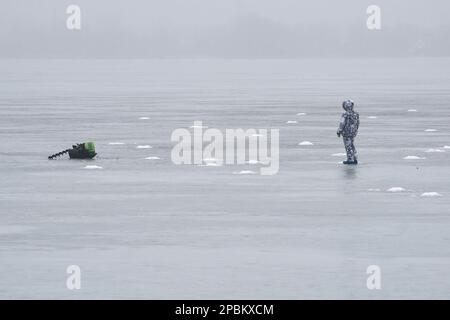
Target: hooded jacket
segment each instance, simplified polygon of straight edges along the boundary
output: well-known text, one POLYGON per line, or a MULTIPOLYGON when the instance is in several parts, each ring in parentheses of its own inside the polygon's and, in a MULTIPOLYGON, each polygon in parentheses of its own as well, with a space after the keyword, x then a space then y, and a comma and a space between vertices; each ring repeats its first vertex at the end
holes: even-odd
POLYGON ((356 136, 358 132, 360 122, 359 119, 359 114, 353 110, 353 105, 348 106, 345 104, 343 104, 343 107, 346 112, 342 114, 342 115, 339 127, 337 133, 343 136, 344 137, 348 137, 352 138, 356 137, 356 136))

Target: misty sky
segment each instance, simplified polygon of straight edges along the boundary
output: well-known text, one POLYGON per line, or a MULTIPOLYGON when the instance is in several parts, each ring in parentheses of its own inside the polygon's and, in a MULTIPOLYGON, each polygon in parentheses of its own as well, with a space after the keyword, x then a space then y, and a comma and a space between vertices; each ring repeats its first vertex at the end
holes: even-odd
POLYGON ((450 56, 450 2, 446 0, 339 0, 317 0, 311 1, 287 0, 73 0, 0 0, 0 57, 55 58, 121 57, 125 58, 186 57, 247 58, 286 58, 328 56, 332 57, 353 56, 363 57, 384 56, 450 56), (82 30, 69 32, 66 27, 66 7, 71 4, 80 5, 82 12, 82 30), (366 27, 366 8, 372 4, 380 5, 382 12, 382 31, 369 31, 366 27))

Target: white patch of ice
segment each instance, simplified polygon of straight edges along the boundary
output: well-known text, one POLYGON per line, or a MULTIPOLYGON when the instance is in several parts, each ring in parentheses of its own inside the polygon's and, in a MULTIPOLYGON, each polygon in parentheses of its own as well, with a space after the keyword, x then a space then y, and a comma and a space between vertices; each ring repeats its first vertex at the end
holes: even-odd
POLYGON ((285 123, 287 124, 296 124, 299 122, 294 120, 290 120, 285 123))
POLYGON ((207 158, 203 159, 204 164, 197 165, 200 166, 209 166, 218 167, 223 165, 217 161, 219 161, 219 160, 215 158, 207 158))
POLYGON ((411 156, 407 156, 402 159, 407 160, 423 160, 427 159, 425 157, 411 156))
POLYGON ((429 149, 424 152, 428 153, 445 153, 445 150, 439 149, 429 149))
POLYGON ((99 169, 103 169, 103 167, 95 165, 88 165, 83 168, 85 169, 92 170, 99 169))
POLYGON ((389 189, 388 188, 387 192, 397 193, 407 191, 404 188, 400 187, 393 187, 389 189))
POLYGON ((233 174, 244 175, 251 175, 256 174, 256 172, 249 170, 243 170, 239 172, 233 172, 233 174))
POLYGON ((436 132, 439 130, 435 129, 426 129, 425 132, 436 132))
POLYGON ((305 116, 308 114, 304 113, 297 113, 297 116, 305 116))
POLYGON ((140 117, 139 120, 149 120, 149 117, 140 117))
POLYGON ((366 118, 371 119, 377 119, 377 116, 369 116, 366 118))
POLYGON ((368 189, 368 191, 373 192, 379 192, 382 190, 378 188, 370 188, 372 189, 368 189))
POLYGON ((442 148, 446 149, 450 149, 450 146, 445 146, 442 148))
POLYGON ((198 128, 202 129, 206 129, 209 127, 207 126, 197 125, 193 125, 189 127, 192 129, 198 128))
POLYGON ((297 145, 302 146, 310 146, 315 145, 311 142, 309 141, 305 141, 301 142, 297 145))
POLYGON ((415 109, 409 109, 408 112, 419 112, 415 109))
POLYGON ((219 167, 223 165, 222 164, 214 162, 208 162, 204 165, 207 166, 219 167))
POLYGON ((426 192, 422 194, 421 197, 441 197, 442 195, 437 192, 426 192))
POLYGON ((121 142, 110 142, 107 144, 112 145, 125 145, 125 143, 121 142))
POLYGON ((249 160, 247 163, 251 165, 255 165, 260 163, 260 161, 256 160, 249 160))
POLYGON ((149 156, 151 157, 146 157, 145 160, 160 160, 160 158, 156 156, 149 156))
POLYGON ((140 149, 150 149, 153 147, 149 145, 139 145, 135 148, 140 149))
POLYGON ((336 154, 332 154, 331 156, 336 157, 345 157, 346 155, 346 153, 334 153, 336 154))

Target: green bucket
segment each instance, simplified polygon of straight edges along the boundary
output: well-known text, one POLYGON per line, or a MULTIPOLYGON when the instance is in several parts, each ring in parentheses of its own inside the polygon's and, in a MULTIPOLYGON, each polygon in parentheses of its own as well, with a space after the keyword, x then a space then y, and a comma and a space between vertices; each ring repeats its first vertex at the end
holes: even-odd
POLYGON ((85 145, 85 149, 88 153, 89 154, 93 156, 96 154, 95 145, 93 142, 87 142, 83 145, 85 145))

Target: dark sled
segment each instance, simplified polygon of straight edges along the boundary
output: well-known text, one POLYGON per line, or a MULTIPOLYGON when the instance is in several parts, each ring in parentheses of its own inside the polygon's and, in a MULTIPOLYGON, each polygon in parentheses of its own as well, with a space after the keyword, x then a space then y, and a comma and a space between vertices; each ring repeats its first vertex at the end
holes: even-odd
POLYGON ((85 143, 78 144, 72 146, 72 149, 68 149, 56 154, 49 156, 48 159, 54 159, 67 153, 69 154, 70 159, 93 159, 97 154, 95 151, 95 146, 93 142, 87 142, 85 143))

